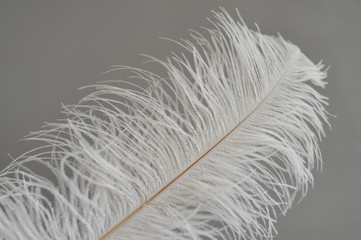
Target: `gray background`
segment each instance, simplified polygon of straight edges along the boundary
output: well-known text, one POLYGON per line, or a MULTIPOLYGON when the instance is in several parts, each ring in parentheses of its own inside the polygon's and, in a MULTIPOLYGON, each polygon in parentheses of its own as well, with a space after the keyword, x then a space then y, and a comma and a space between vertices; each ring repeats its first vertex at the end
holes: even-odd
POLYGON ((327 89, 323 91, 330 99, 329 111, 338 116, 332 120, 332 131, 328 131, 328 138, 321 144, 324 158, 324 168, 322 173, 315 173, 315 187, 301 203, 293 206, 286 217, 280 217, 277 225, 279 234, 275 239, 286 240, 361 239, 361 122, 360 95, 361 83, 360 79, 361 61, 361 2, 357 0, 320 0, 316 1, 258 0, 244 0, 222 1, 209 0, 195 1, 188 0, 176 1, 163 0, 133 1, 57 1, 1 1, 0 8, 0 169, 10 162, 7 152, 16 157, 30 147, 17 141, 30 131, 39 129, 44 121, 52 121, 62 116, 59 112, 61 102, 67 104, 76 103, 85 93, 75 89, 110 77, 100 74, 115 64, 123 64, 140 67, 145 59, 138 54, 145 53, 161 58, 175 48, 174 44, 158 39, 159 36, 177 39, 187 37, 187 29, 191 28, 196 29, 201 25, 209 26, 206 19, 210 14, 210 10, 223 6, 233 15, 235 6, 239 9, 246 23, 253 27, 253 23, 257 22, 263 33, 272 34, 279 32, 298 46, 315 63, 323 58, 325 64, 330 66, 327 89))

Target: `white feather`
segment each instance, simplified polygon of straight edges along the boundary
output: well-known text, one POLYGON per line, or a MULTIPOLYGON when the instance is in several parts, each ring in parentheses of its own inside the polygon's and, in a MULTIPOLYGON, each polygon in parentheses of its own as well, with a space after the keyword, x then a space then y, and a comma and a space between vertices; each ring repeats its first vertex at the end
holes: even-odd
POLYGON ((120 82, 129 88, 119 88, 117 84, 103 83, 95 85, 95 91, 84 98, 78 105, 64 107, 65 120, 49 124, 42 130, 31 134, 27 139, 43 141, 43 145, 21 156, 0 173, 0 239, 99 239, 139 207, 142 208, 108 237, 112 239, 271 239, 276 232, 274 226, 279 213, 285 213, 299 192, 304 197, 309 185, 313 183, 312 169, 321 165, 321 157, 318 142, 324 133, 323 123, 328 123, 325 109, 326 99, 315 90, 314 86, 325 87, 323 65, 313 63, 295 46, 280 37, 266 36, 248 29, 243 22, 234 21, 226 12, 214 12, 213 28, 205 31, 206 37, 192 31, 192 41, 185 40, 181 44, 187 50, 186 54, 174 55, 165 61, 156 60, 166 68, 169 77, 163 78, 145 70, 119 66, 118 70, 130 70, 134 76, 148 83, 148 87, 143 89, 131 82, 120 82), (40 176, 27 167, 28 162, 35 162, 47 168, 49 178, 40 176), (181 176, 163 190, 176 176, 181 176), (152 199, 160 191, 159 195, 152 199))

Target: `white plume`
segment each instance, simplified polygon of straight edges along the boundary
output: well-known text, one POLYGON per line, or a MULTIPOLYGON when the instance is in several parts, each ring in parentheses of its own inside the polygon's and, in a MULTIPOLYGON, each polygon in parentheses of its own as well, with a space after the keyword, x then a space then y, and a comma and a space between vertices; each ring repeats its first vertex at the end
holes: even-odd
POLYGON ((143 89, 133 81, 120 81, 122 88, 116 83, 100 83, 94 86, 95 90, 76 105, 64 107, 65 120, 47 124, 41 131, 33 132, 27 139, 43 142, 41 146, 22 155, 0 173, 0 239, 98 239, 105 235, 110 239, 272 239, 276 232, 274 225, 279 213, 286 213, 294 199, 303 197, 313 180, 312 170, 320 166, 321 158, 318 142, 324 134, 323 123, 328 123, 325 107, 327 98, 319 94, 313 86, 325 87, 323 64, 313 64, 297 47, 280 37, 266 36, 247 28, 240 18, 235 22, 223 8, 220 12, 214 12, 213 29, 205 29, 203 33, 191 32, 192 41, 185 40, 180 43, 187 53, 172 56, 165 61, 155 60, 164 66, 167 71, 168 77, 161 77, 145 70, 128 67, 117 67, 116 70, 131 70, 133 76, 147 83, 148 87, 143 89), (47 177, 41 176, 28 167, 29 162, 47 168, 47 177))

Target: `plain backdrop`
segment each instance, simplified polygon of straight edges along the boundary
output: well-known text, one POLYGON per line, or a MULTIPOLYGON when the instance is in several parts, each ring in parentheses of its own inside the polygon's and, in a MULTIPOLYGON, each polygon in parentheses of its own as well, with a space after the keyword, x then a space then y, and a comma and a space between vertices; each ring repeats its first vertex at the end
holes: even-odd
POLYGON ((285 38, 296 44, 314 63, 323 60, 326 65, 330 66, 327 89, 322 92, 330 98, 329 111, 338 117, 331 119, 332 130, 327 132, 328 137, 321 144, 324 160, 324 167, 322 173, 315 173, 315 186, 301 203, 295 204, 286 216, 280 216, 277 228, 279 233, 275 239, 286 240, 328 240, 332 239, 361 240, 361 92, 361 46, 361 0, 263 0, 235 0, 231 1, 201 0, 185 0, 173 1, 169 0, 77 1, 7 1, 1 0, 0 6, 0 169, 9 163, 8 153, 15 157, 29 149, 27 142, 17 142, 30 131, 40 129, 44 121, 54 121, 62 116, 60 112, 61 103, 67 104, 76 103, 86 93, 76 88, 115 77, 100 74, 114 65, 126 65, 142 67, 145 60, 139 53, 147 54, 162 58, 177 47, 173 44, 157 37, 167 37, 175 39, 188 37, 188 29, 196 29, 200 26, 210 26, 206 18, 210 16, 210 10, 223 6, 234 16, 236 6, 248 25, 253 29, 256 21, 263 33, 275 35, 279 32, 285 38))

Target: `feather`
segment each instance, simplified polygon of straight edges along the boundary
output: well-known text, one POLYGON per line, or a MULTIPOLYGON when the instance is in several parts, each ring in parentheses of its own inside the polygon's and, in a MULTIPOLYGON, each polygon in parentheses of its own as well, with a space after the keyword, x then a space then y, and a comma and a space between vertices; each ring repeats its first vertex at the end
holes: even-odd
POLYGON ((312 170, 321 168, 321 155, 318 143, 324 135, 323 124, 328 124, 327 99, 316 91, 314 87, 324 87, 326 74, 321 63, 315 65, 294 45, 282 38, 263 35, 258 31, 249 30, 238 13, 239 19, 234 20, 225 10, 213 13, 212 28, 191 33, 191 39, 179 42, 186 53, 173 54, 164 61, 150 58, 167 69, 167 77, 161 77, 147 70, 121 66, 116 67, 112 70, 130 71, 134 81, 104 82, 92 86, 94 90, 76 105, 62 107, 65 118, 54 123, 47 123, 42 130, 31 133, 26 139, 33 142, 42 142, 38 147, 20 156, 0 173, 0 239, 147 239, 272 239, 276 232, 275 223, 279 214, 285 214, 295 199, 302 199, 313 180, 312 170), (46 178, 28 165, 35 164, 46 169, 46 178), (144 88, 137 81, 148 84, 144 88))

